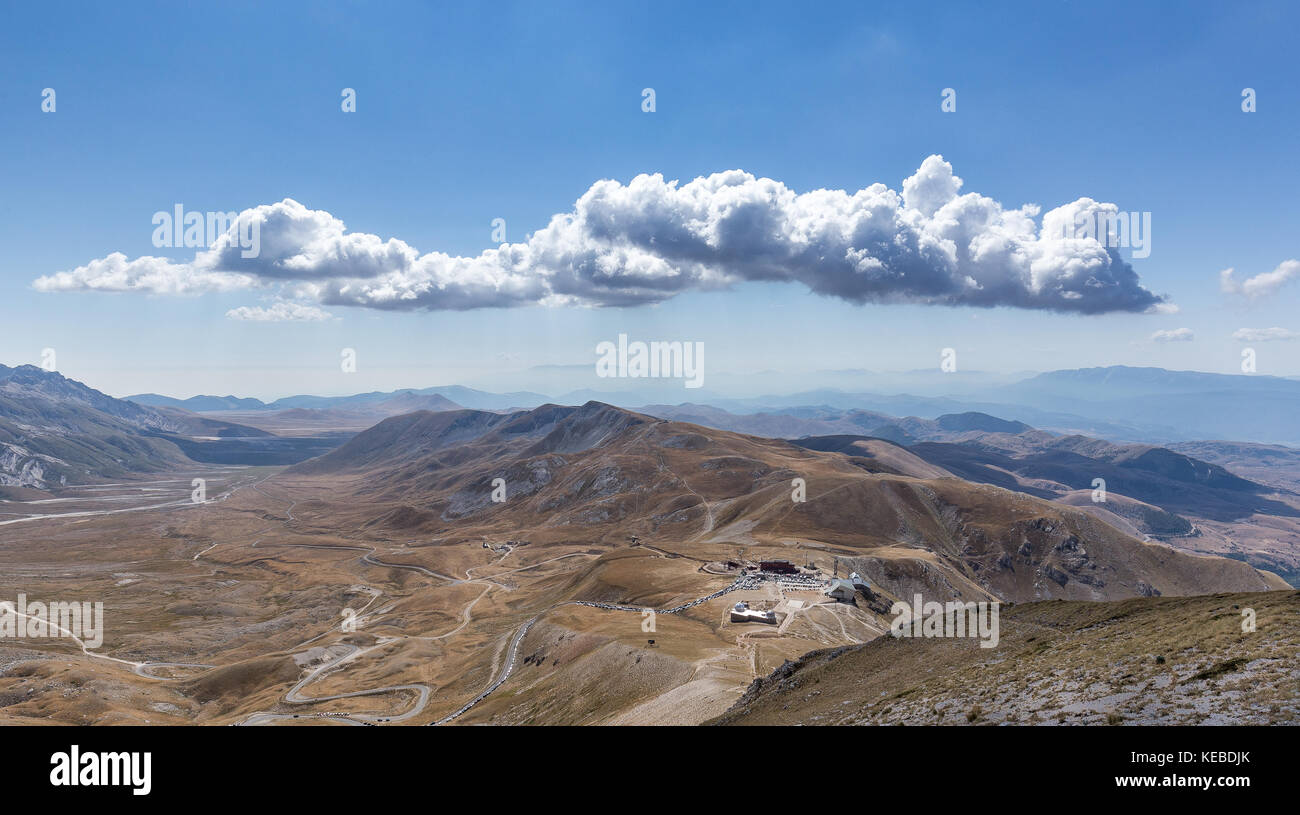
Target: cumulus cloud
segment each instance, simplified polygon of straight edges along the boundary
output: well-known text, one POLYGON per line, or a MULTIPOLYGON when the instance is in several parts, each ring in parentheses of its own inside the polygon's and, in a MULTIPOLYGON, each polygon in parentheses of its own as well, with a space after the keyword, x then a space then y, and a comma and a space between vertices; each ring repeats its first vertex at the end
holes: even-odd
POLYGON ((331 319, 332 315, 318 307, 288 302, 278 302, 269 307, 251 306, 242 306, 227 311, 226 317, 231 320, 262 322, 291 322, 322 321, 331 319))
POLYGON ((1239 341, 1248 342, 1287 341, 1300 338, 1300 333, 1279 327, 1270 328, 1240 328, 1232 334, 1233 338, 1239 341))
POLYGON ((1150 338, 1153 342, 1184 342, 1194 340, 1194 332, 1189 328, 1181 327, 1175 329, 1159 330, 1153 333, 1150 338))
POLYGON ((115 252, 72 270, 38 278, 32 285, 39 291, 94 290, 120 292, 139 292, 167 295, 197 294, 216 291, 230 291, 254 288, 259 285, 258 279, 252 275, 219 271, 185 264, 177 264, 165 258, 145 256, 129 261, 123 253, 115 252))
POLYGON ((1290 258, 1278 265, 1273 271, 1263 273, 1238 281, 1233 268, 1229 268, 1220 272, 1220 286, 1225 293, 1243 295, 1253 299, 1274 294, 1286 283, 1300 276, 1300 261, 1290 258))
POLYGON ((821 189, 798 194, 778 181, 732 169, 681 184, 658 175, 639 175, 627 183, 599 180, 574 205, 521 243, 503 244, 471 257, 419 251, 399 239, 347 231, 342 220, 289 199, 240 213, 260 224, 261 250, 257 257, 244 258, 234 229, 188 263, 117 255, 35 281, 36 288, 48 291, 101 290, 178 294, 270 286, 289 296, 321 304, 408 310, 457 310, 530 305, 630 306, 661 302, 685 291, 724 289, 745 281, 799 282, 815 293, 855 303, 908 303, 1017 308, 1079 313, 1170 311, 1171 304, 1142 286, 1132 266, 1094 237, 1071 237, 1060 227, 1084 213, 1116 208, 1084 197, 1042 215, 1034 204, 1012 209, 977 193, 960 193, 963 182, 941 156, 929 156, 898 192, 878 183, 854 192, 821 189))

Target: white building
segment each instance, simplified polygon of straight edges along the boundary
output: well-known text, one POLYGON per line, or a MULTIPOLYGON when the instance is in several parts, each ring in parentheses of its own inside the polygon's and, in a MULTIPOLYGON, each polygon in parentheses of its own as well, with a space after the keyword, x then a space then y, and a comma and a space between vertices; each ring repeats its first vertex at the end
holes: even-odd
POLYGON ((730 614, 730 620, 733 622, 751 622, 772 623, 776 623, 776 616, 774 611, 763 611, 749 608, 747 603, 742 601, 735 604, 730 614))
POLYGON ((825 592, 825 594, 839 601, 853 601, 856 592, 853 584, 849 579, 837 578, 832 580, 825 592))

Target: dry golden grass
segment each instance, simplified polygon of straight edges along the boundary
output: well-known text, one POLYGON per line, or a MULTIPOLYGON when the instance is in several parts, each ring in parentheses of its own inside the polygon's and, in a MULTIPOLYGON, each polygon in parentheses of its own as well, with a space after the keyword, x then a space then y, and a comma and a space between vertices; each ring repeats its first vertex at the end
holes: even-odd
MULTIPOLYGON (((733 579, 705 571, 710 562, 785 557, 831 572, 835 560, 868 576, 886 598, 909 596, 1104 599, 1133 596, 1143 581, 1166 594, 1267 588, 1269 581, 1241 562, 1193 558, 1162 546, 1146 546, 1081 512, 963 481, 869 472, 845 457, 694 426, 653 422, 633 424, 597 449, 536 455, 553 469, 551 481, 500 504, 458 515, 500 455, 513 462, 520 445, 437 451, 437 462, 416 457, 405 472, 283 473, 252 486, 263 470, 226 501, 198 507, 0 526, 0 600, 24 591, 32 598, 104 600, 108 625, 101 654, 135 662, 199 663, 212 669, 157 667, 151 680, 126 666, 81 654, 64 639, 0 643, 0 716, 9 721, 197 723, 286 722, 321 712, 404 718, 402 724, 425 724, 454 712, 502 676, 518 631, 536 621, 518 646, 510 680, 456 723, 696 722, 723 713, 755 678, 812 649, 863 641, 888 624, 877 611, 845 607, 805 609, 783 629, 729 622, 727 594, 677 615, 658 615, 654 633, 643 631, 639 613, 571 606, 577 600, 666 608, 717 591, 733 579), (304 699, 376 690, 363 696, 294 704, 285 695, 308 676, 304 699), (807 480, 808 502, 790 502, 791 479, 807 480), (347 609, 362 614, 356 632, 341 629, 347 609), (331 668, 311 655, 324 647, 341 662, 331 668), (1067 577, 1062 583, 1045 578, 1048 567, 1067 577)), ((997 717, 997 706, 982 702, 981 721, 997 717)))
POLYGON ((1300 591, 1140 599, 1103 603, 1041 602, 1002 608, 1000 645, 982 650, 974 639, 883 638, 856 648, 815 652, 755 684, 738 705, 714 721, 718 724, 1275 724, 1300 722, 1300 591), (1256 631, 1242 632, 1243 609, 1255 610, 1256 631))

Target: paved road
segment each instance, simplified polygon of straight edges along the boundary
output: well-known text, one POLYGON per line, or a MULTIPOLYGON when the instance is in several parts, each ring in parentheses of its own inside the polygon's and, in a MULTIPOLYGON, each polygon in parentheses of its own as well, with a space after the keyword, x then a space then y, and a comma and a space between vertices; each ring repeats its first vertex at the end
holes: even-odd
MULTIPOLYGON (((333 700, 354 698, 412 690, 418 695, 415 704, 400 714, 335 712, 309 715, 349 721, 360 724, 403 721, 420 714, 428 703, 431 691, 426 685, 416 683, 397 685, 316 697, 304 696, 302 692, 303 688, 345 664, 391 642, 391 639, 384 639, 374 645, 364 648, 349 644, 332 647, 346 649, 299 680, 284 696, 284 702, 290 704, 313 704, 333 700)), ((245 725, 267 723, 271 721, 299 718, 303 715, 258 712, 251 714, 238 724, 245 725)))
POLYGON ((515 633, 507 650, 507 659, 504 668, 499 677, 490 684, 487 688, 457 711, 429 724, 436 726, 450 722, 467 712, 486 698, 506 681, 515 668, 519 646, 529 630, 542 615, 538 615, 527 622, 515 633))

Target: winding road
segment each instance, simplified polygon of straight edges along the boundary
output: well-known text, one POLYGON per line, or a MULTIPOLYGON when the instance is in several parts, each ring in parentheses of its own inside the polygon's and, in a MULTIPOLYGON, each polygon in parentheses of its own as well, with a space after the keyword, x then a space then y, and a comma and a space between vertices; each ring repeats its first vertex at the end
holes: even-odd
MULTIPOLYGON (((298 502, 272 496, 260 488, 266 477, 250 483, 235 484, 215 498, 200 503, 186 499, 130 508, 29 516, 13 520, 0 521, 0 525, 60 518, 79 518, 139 511, 194 507, 223 501, 246 486, 274 501, 286 501, 285 518, 254 533, 256 537, 249 548, 284 547, 362 552, 358 560, 365 565, 410 571, 445 582, 447 586, 475 584, 484 589, 463 607, 457 626, 439 635, 409 637, 424 640, 445 640, 461 632, 473 621, 472 610, 492 589, 513 590, 497 579, 569 558, 597 556, 587 552, 572 552, 535 563, 476 577, 473 572, 495 566, 514 553, 512 547, 494 562, 467 568, 463 580, 419 565, 392 562, 382 559, 374 546, 291 542, 265 542, 265 534, 281 525, 295 525, 293 510, 298 502)), ((325 718, 355 725, 400 722, 421 715, 433 695, 430 687, 416 682, 321 696, 308 696, 304 691, 309 685, 373 652, 404 638, 383 637, 366 647, 341 642, 327 648, 336 649, 332 657, 300 678, 281 698, 286 705, 302 705, 396 693, 414 694, 414 702, 393 713, 357 712, 288 713, 254 712, 235 724, 250 725, 307 717, 325 718)), ((442 725, 459 718, 484 701, 510 679, 518 663, 520 646, 532 627, 547 614, 565 606, 582 606, 617 612, 644 613, 645 607, 577 600, 557 603, 524 622, 511 636, 505 652, 505 658, 489 685, 454 712, 428 724, 442 725)), ((85 655, 129 667, 137 676, 158 681, 173 681, 176 677, 160 676, 153 672, 170 668, 207 670, 217 667, 200 663, 135 661, 97 653, 71 632, 51 624, 74 641, 85 655)), ((678 614, 744 586, 744 578, 740 578, 721 590, 672 607, 652 610, 658 614, 678 614)), ((706 526, 696 537, 709 533, 715 524, 711 505, 668 466, 660 454, 661 468, 671 474, 686 490, 700 499, 706 511, 706 526)), ((371 587, 363 587, 373 593, 371 600, 356 613, 358 621, 383 593, 371 587)), ((299 649, 337 630, 332 627, 294 647, 299 649)), ((221 543, 217 541, 192 556, 192 561, 197 561, 221 543)), ((385 608, 366 615, 383 614, 385 608)))

